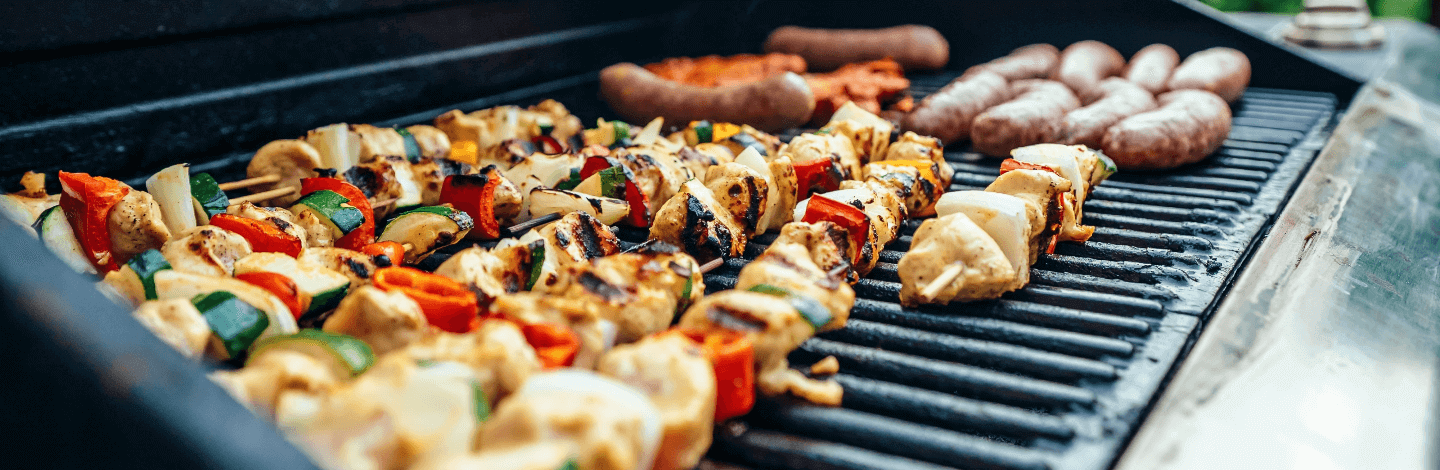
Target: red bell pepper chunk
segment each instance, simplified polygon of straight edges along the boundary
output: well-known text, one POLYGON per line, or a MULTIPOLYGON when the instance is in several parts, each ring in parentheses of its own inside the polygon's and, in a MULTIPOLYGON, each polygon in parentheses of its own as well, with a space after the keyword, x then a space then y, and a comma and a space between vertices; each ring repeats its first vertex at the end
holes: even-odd
POLYGON ((810 197, 802 222, 813 223, 825 221, 834 223, 847 230, 851 244, 856 250, 855 258, 852 263, 859 264, 864 244, 867 238, 870 227, 869 217, 860 209, 845 203, 818 194, 810 197))
POLYGON ((584 163, 581 170, 580 175, 581 180, 585 179, 602 170, 621 165, 618 160, 611 158, 607 155, 594 155, 587 158, 584 163))
POLYGON ((1049 171, 1058 174, 1053 168, 1043 165, 1019 161, 1012 158, 1003 161, 1000 167, 1000 173, 1003 174, 1015 170, 1034 170, 1049 171))
POLYGON ((85 173, 70 173, 61 171, 59 177, 63 190, 60 202, 61 209, 71 225, 79 243, 92 263, 102 275, 119 268, 119 263, 126 261, 115 259, 112 249, 108 224, 108 215, 111 209, 129 193, 131 189, 114 179, 102 177, 93 177, 85 173))
POLYGON ((617 160, 607 156, 596 155, 587 158, 580 172, 581 181, 603 170, 615 167, 623 168, 626 179, 625 199, 629 206, 629 213, 626 220, 633 226, 639 228, 650 227, 650 202, 648 196, 643 192, 639 190, 638 185, 634 182, 635 176, 617 160))
POLYGON ((578 335, 568 327, 552 323, 534 323, 521 326, 522 333, 535 350, 538 357, 545 368, 552 368, 567 367, 572 365, 579 349, 580 343, 578 335))
POLYGON ((302 243, 299 238, 283 231, 267 222, 241 217, 229 214, 218 214, 210 219, 210 224, 235 233, 249 241, 254 252, 270 252, 281 253, 294 257, 299 257, 302 249, 302 243))
POLYGON ((717 389, 714 418, 717 423, 721 421, 748 413, 755 403, 754 380, 755 373, 753 345, 749 337, 744 333, 721 330, 703 332, 689 329, 674 329, 671 334, 682 334, 699 345, 707 360, 711 362, 717 389))
POLYGON ((282 301, 290 310, 295 319, 299 320, 310 304, 310 298, 301 294, 293 280, 282 274, 270 272, 250 272, 236 275, 235 278, 269 291, 282 301))
POLYGON ((400 243, 392 241, 383 241, 367 245, 360 251, 373 257, 383 255, 390 259, 392 264, 398 264, 404 261, 405 248, 400 243))
POLYGON ((828 158, 818 158, 813 160, 794 164, 799 192, 798 198, 802 200, 812 194, 833 191, 839 188, 840 176, 835 170, 834 162, 828 158))
POLYGON ((318 191, 325 190, 333 191, 348 199, 350 205, 359 209, 364 216, 364 222, 358 227, 334 242, 335 247, 359 251, 365 246, 373 242, 375 238, 375 217, 370 201, 360 189, 339 178, 303 178, 301 182, 301 192, 302 196, 318 191))
POLYGON ((496 166, 490 164, 477 175, 455 175, 447 176, 443 184, 440 196, 440 203, 450 203, 454 208, 470 215, 474 222, 472 233, 483 239, 496 239, 500 237, 500 225, 495 216, 495 192, 503 180, 503 176, 496 166))
POLYGON ((478 324, 474 321, 478 313, 477 299, 469 289, 446 277, 407 267, 388 267, 376 270, 371 280, 375 286, 386 291, 398 291, 409 297, 417 303, 431 325, 452 333, 466 333, 478 324))
POLYGON ((538 147, 539 151, 548 155, 554 155, 566 152, 565 151, 565 146, 553 137, 546 135, 540 135, 532 139, 532 143, 538 147))

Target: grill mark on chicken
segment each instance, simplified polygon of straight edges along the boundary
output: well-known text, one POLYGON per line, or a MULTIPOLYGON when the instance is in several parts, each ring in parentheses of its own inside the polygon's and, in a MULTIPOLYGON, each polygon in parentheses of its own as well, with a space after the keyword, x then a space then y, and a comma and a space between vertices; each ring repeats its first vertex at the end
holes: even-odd
POLYGON ((687 252, 698 254, 697 258, 713 259, 722 257, 730 252, 733 234, 722 224, 716 223, 716 215, 697 198, 687 193, 685 222, 681 237, 686 247, 687 252))
POLYGON ((712 157, 689 146, 685 146, 677 153, 677 157, 683 162, 698 162, 708 167, 719 163, 712 157))
POLYGON ((368 267, 365 263, 352 259, 346 258, 344 262, 354 274, 363 279, 370 279, 371 273, 368 267))
POLYGON ((555 236, 556 244, 563 249, 568 247, 571 243, 571 239, 564 230, 557 229, 555 232, 555 236))
POLYGON ((344 179, 362 191, 367 198, 373 198, 378 190, 382 177, 376 174, 375 170, 371 168, 360 166, 354 166, 344 172, 344 179))
POLYGON ((269 217, 264 220, 273 225, 282 231, 288 232, 292 225, 290 223, 279 217, 269 217))
POLYGON ((600 278, 590 271, 585 271, 578 276, 577 282, 589 292, 598 296, 605 301, 609 303, 618 303, 627 300, 630 296, 628 293, 600 278))
POLYGON ((750 318, 744 310, 732 308, 724 305, 715 304, 710 306, 706 311, 707 318, 716 325, 729 330, 743 332, 757 332, 766 330, 766 324, 762 321, 750 318))
POLYGON ((760 189, 756 178, 752 176, 747 176, 743 180, 747 187, 750 195, 748 206, 743 217, 743 223, 747 233, 753 233, 757 232, 758 221, 760 214, 764 208, 764 201, 762 201, 766 191, 760 189))
POLYGON ((579 228, 580 243, 584 251, 584 255, 586 259, 594 259, 605 255, 606 250, 602 246, 602 241, 596 227, 591 223, 581 223, 579 228))

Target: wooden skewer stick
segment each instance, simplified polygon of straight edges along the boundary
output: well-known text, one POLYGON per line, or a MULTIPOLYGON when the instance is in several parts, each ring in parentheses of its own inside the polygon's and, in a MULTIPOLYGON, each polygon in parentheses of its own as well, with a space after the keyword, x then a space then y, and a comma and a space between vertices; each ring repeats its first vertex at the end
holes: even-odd
POLYGON ((231 206, 249 202, 253 203, 272 199, 289 195, 297 191, 295 187, 284 187, 268 191, 230 199, 231 206))
POLYGON ((389 206, 394 205, 398 202, 398 198, 393 198, 382 201, 378 201, 372 204, 372 209, 377 210, 381 208, 389 206))
POLYGON ((244 188, 260 184, 275 183, 281 181, 281 176, 274 174, 245 179, 233 182, 219 184, 218 187, 223 191, 227 191, 244 188))
POLYGON ((715 269, 724 264, 724 258, 717 258, 700 266, 699 271, 701 274, 705 274, 715 269))
POLYGON ((919 297, 922 302, 927 303, 931 301, 946 287, 959 277, 966 265, 961 261, 955 261, 947 266, 945 270, 919 293, 919 297))
POLYGON ((508 237, 517 235, 536 227, 558 220, 564 216, 559 213, 551 213, 520 223, 502 230, 502 237, 508 237))

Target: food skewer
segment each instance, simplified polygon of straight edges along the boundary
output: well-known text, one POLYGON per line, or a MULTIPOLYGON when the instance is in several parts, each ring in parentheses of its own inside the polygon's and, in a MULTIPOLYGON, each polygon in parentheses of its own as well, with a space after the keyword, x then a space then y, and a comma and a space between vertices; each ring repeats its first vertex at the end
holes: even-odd
POLYGON ((217 186, 223 191, 227 191, 246 188, 255 185, 279 182, 281 179, 280 175, 272 174, 226 183, 222 183, 217 186))
POLYGON ((272 199, 289 195, 298 191, 293 187, 283 187, 276 189, 234 198, 229 200, 231 206, 238 205, 249 202, 253 203, 271 200, 272 199))

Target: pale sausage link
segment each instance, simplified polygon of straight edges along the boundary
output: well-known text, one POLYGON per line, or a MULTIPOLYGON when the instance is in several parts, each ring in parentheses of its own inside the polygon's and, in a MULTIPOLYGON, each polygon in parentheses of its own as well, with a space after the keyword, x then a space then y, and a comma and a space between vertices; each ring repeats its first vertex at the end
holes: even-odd
POLYGON ((1106 131, 1102 144, 1103 152, 1113 159, 1120 168, 1147 170, 1166 169, 1200 161, 1220 147, 1229 133, 1231 126, 1231 113, 1227 104, 1218 96, 1210 92, 1197 90, 1179 90, 1166 93, 1159 97, 1160 108, 1126 118, 1106 131))

